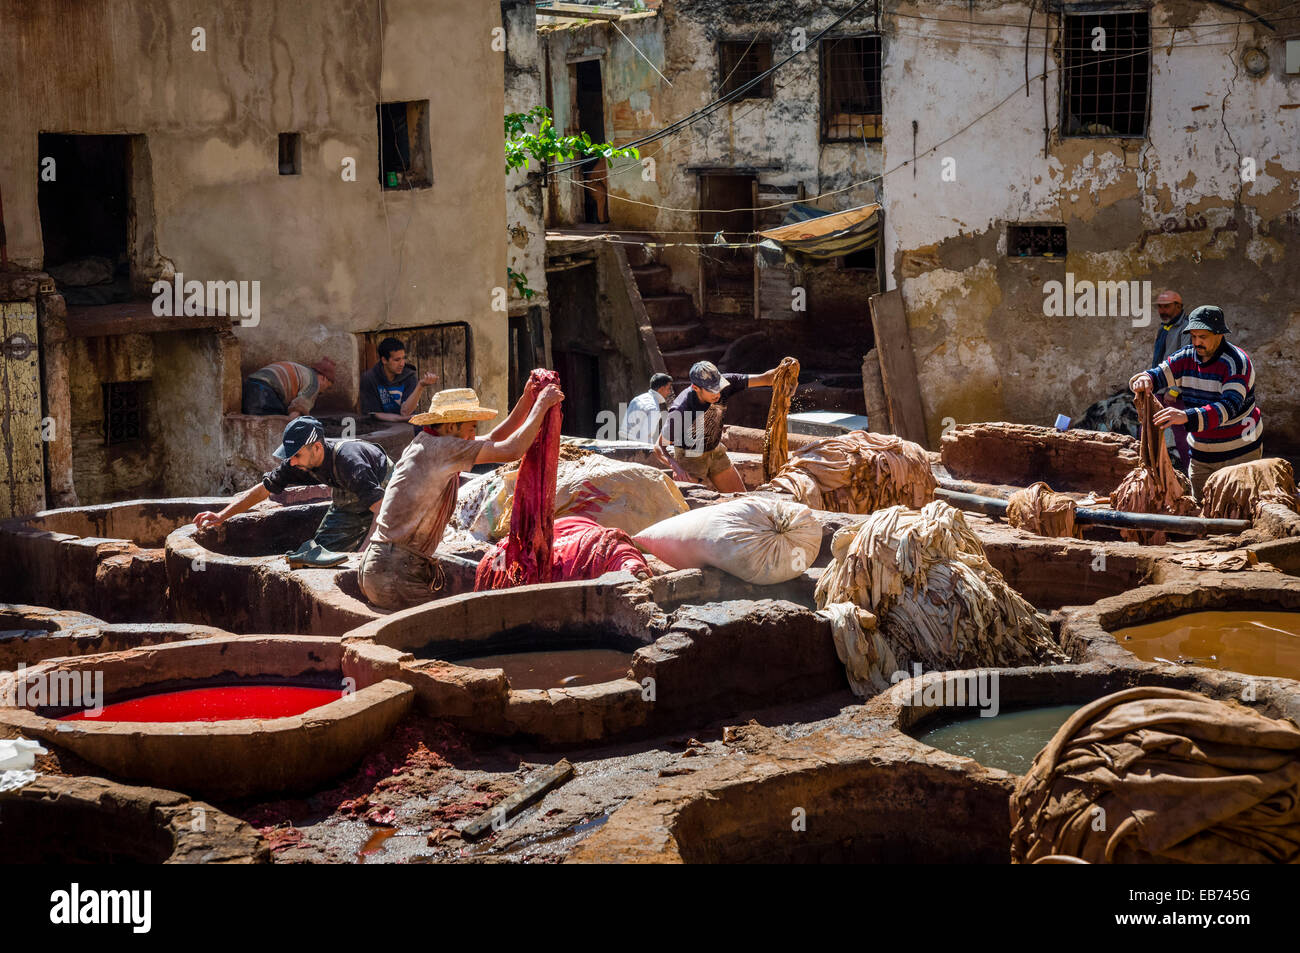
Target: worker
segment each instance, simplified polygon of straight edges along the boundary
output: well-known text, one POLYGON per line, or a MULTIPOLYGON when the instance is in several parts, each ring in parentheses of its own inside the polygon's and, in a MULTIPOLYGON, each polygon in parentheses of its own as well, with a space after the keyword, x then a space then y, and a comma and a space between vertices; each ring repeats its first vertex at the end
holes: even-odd
POLYGON ((419 376, 414 365, 407 364, 405 344, 395 337, 387 337, 378 344, 379 361, 361 376, 359 390, 359 404, 361 414, 372 414, 376 419, 392 421, 406 421, 416 410, 423 393, 436 387, 439 377, 431 371, 419 376))
POLYGON ((654 456, 660 464, 669 469, 674 468, 662 431, 662 421, 663 411, 672 397, 673 381, 670 375, 660 372, 651 376, 648 391, 633 398, 627 406, 619 432, 620 439, 650 444, 654 456))
POLYGON ((237 496, 220 512, 201 511, 194 519, 195 525, 202 529, 221 525, 232 516, 244 512, 270 496, 294 485, 326 485, 332 488, 331 502, 312 539, 287 555, 291 566, 331 566, 343 561, 346 553, 359 550, 365 539, 395 468, 382 447, 364 440, 324 438, 324 426, 316 419, 305 415, 292 420, 284 430, 281 446, 272 455, 282 463, 264 475, 262 481, 237 496))
POLYGON ((1192 310, 1184 326, 1192 341, 1157 365, 1132 377, 1129 384, 1135 395, 1149 389, 1159 394, 1177 387, 1184 407, 1167 406, 1154 416, 1156 426, 1184 425, 1187 429, 1190 454, 1189 476, 1194 497, 1200 500, 1206 480, 1216 470, 1263 457, 1262 414, 1255 401, 1253 364, 1245 351, 1225 340, 1229 332, 1222 309, 1208 304, 1192 310))
POLYGON ((337 376, 334 362, 325 356, 310 366, 288 361, 276 362, 261 368, 244 379, 242 393, 242 413, 249 415, 286 415, 293 419, 311 412, 320 393, 330 388, 337 376))
POLYGON ((665 415, 664 434, 671 443, 673 471, 682 482, 711 482, 720 493, 745 492, 743 481, 732 463, 722 442, 723 417, 726 403, 740 393, 750 388, 771 386, 775 379, 776 367, 760 375, 730 374, 723 375, 713 363, 701 360, 692 366, 689 373, 690 387, 677 396, 665 415))
POLYGON ((404 609, 432 599, 432 591, 442 586, 442 575, 433 559, 457 498, 459 474, 477 464, 502 463, 521 459, 536 437, 546 411, 563 400, 560 388, 550 385, 540 389, 531 379, 507 419, 485 436, 476 436, 477 423, 495 418, 497 410, 481 406, 474 390, 466 388, 444 390, 434 394, 428 411, 411 417, 411 423, 422 428, 402 454, 379 508, 375 531, 362 557, 357 578, 362 592, 373 605, 390 610, 404 609))
MULTIPOLYGON (((1191 341, 1186 328, 1187 319, 1181 296, 1177 291, 1167 289, 1160 292, 1155 299, 1161 325, 1154 344, 1152 366, 1158 366, 1191 341)), ((1186 428, 1179 425, 1171 425, 1168 429, 1172 434, 1179 464, 1185 471, 1189 463, 1189 455, 1186 428)), ((1185 410, 1178 388, 1171 388, 1164 403, 1169 406, 1185 410)))

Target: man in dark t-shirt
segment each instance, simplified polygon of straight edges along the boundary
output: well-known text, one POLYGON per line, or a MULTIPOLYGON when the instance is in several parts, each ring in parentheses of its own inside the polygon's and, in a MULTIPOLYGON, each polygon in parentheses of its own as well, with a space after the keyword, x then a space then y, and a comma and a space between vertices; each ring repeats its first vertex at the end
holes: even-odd
MULTIPOLYGON (((331 504, 310 543, 328 552, 322 559, 319 553, 303 564, 324 566, 346 557, 329 555, 359 550, 369 531, 373 514, 377 512, 394 468, 385 451, 377 445, 364 440, 324 438, 324 426, 313 417, 299 417, 286 427, 281 447, 273 454, 281 463, 263 477, 262 481, 239 495, 219 513, 203 512, 195 516, 195 525, 201 528, 216 526, 290 486, 329 485, 332 489, 331 504)), ((310 544, 305 544, 295 554, 301 554, 310 544)))
POLYGON ((431 372, 418 376, 415 367, 407 363, 404 342, 389 336, 378 344, 379 362, 361 375, 359 386, 360 413, 374 415, 377 419, 405 421, 417 411, 422 392, 437 387, 438 376, 431 372))
POLYGON ((664 414, 663 434, 672 445, 672 460, 678 479, 684 482, 712 482, 718 491, 730 493, 746 491, 742 479, 727 455, 726 447, 721 442, 725 405, 730 399, 748 388, 771 386, 775 378, 776 368, 759 375, 721 374, 713 363, 701 360, 690 369, 690 387, 679 394, 664 414))

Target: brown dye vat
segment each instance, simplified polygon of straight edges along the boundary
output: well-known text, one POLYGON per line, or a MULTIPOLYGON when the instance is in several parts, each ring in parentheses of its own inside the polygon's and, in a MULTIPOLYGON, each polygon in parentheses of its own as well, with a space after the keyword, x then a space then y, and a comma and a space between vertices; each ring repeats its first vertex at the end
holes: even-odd
POLYGON ((512 690, 545 689, 593 685, 629 677, 632 661, 632 653, 608 649, 573 649, 547 652, 526 652, 480 656, 456 660, 455 664, 480 669, 503 669, 512 690))
POLYGON ((1113 633, 1120 645, 1144 661, 1178 662, 1265 677, 1300 678, 1300 612, 1258 611, 1208 612, 1188 613, 1157 621, 1121 629, 1113 633))

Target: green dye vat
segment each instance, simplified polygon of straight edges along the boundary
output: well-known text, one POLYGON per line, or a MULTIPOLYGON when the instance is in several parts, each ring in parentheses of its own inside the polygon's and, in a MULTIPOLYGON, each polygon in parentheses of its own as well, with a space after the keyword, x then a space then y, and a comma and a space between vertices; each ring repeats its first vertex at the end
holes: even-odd
POLYGON ((917 740, 937 749, 972 759, 987 767, 996 768, 1020 775, 1025 774, 1038 754, 1079 706, 1071 704, 1001 712, 993 717, 972 717, 939 725, 916 735, 917 740))

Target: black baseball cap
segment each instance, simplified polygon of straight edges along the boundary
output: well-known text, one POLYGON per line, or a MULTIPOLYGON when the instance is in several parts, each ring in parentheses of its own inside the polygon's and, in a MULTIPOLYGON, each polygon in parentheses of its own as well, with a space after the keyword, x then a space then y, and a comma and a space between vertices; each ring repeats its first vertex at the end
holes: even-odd
POLYGON ((323 438, 324 432, 323 425, 313 417, 301 416, 290 422, 285 428, 282 440, 282 446, 273 452, 274 458, 281 460, 287 460, 303 448, 323 438))
POLYGON ((722 378, 718 368, 710 361, 701 361, 696 363, 690 368, 689 375, 690 383, 712 393, 719 393, 722 388, 722 378))
POLYGON ((1196 308, 1190 314, 1184 330, 1201 330, 1223 335, 1229 334, 1224 313, 1220 307, 1209 305, 1204 305, 1196 308))

